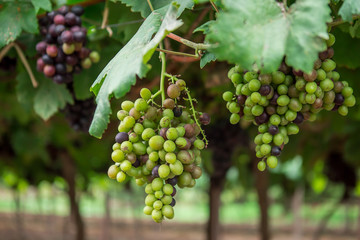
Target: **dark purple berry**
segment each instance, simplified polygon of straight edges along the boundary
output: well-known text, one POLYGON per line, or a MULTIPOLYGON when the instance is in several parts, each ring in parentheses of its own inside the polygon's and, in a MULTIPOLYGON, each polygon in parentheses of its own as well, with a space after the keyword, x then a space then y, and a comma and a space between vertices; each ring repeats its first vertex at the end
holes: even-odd
POLYGON ((62 84, 65 83, 66 79, 63 75, 60 75, 58 74, 53 77, 53 81, 58 84, 62 84))
POLYGON ((61 38, 64 44, 65 43, 72 43, 73 41, 73 35, 71 31, 67 30, 63 32, 62 31, 61 38))
POLYGON ((72 11, 75 15, 80 16, 84 13, 84 8, 82 6, 76 5, 77 6, 73 6, 71 9, 71 13, 72 11))
POLYGON ((45 54, 46 52, 47 45, 46 42, 42 41, 38 43, 37 43, 36 47, 36 51, 41 54, 45 54))
POLYGON ((180 117, 182 114, 182 108, 178 107, 175 107, 173 110, 174 116, 176 117, 180 117))
POLYGON ((139 167, 141 163, 139 159, 135 159, 137 160, 133 163, 132 162, 132 166, 136 168, 137 167, 139 167))
POLYGON ((56 41, 56 39, 52 37, 50 33, 47 33, 45 37, 45 41, 48 43, 55 43, 56 41))
POLYGON ((69 7, 67 6, 63 6, 61 7, 57 10, 60 14, 65 15, 69 12, 69 7))
POLYGON ((279 128, 277 126, 273 125, 271 125, 268 130, 268 131, 271 135, 275 135, 279 133, 279 128))
POLYGON ((275 156, 279 156, 281 153, 281 148, 278 146, 273 146, 271 150, 271 155, 275 156))
POLYGON ((63 25, 56 25, 55 30, 55 32, 57 36, 61 35, 61 33, 65 30, 65 26, 63 25))
POLYGON ((276 92, 275 92, 270 102, 270 104, 275 105, 277 105, 277 100, 279 96, 280 95, 276 92))
POLYGON ((328 57, 328 58, 332 58, 334 55, 334 49, 330 47, 330 49, 329 47, 327 51, 328 57))
POLYGON ((158 171, 159 167, 159 165, 156 165, 152 170, 152 176, 155 177, 159 177, 158 171))
POLYGON ((211 119, 210 115, 206 113, 202 113, 199 118, 201 124, 206 125, 208 125, 210 123, 211 119))
POLYGON ((66 56, 60 47, 58 50, 58 53, 56 57, 55 58, 55 62, 60 63, 61 63, 65 62, 65 58, 66 56))
POLYGON ((263 96, 267 96, 271 91, 271 87, 268 85, 262 85, 259 90, 259 93, 263 96))
POLYGON ((76 24, 76 15, 74 13, 70 12, 68 12, 65 16, 65 22, 67 25, 72 26, 76 24))
POLYGON ((338 92, 335 96, 334 103, 337 105, 342 105, 344 101, 345 100, 343 95, 339 93, 338 92))
POLYGON ((45 54, 43 56, 42 54, 42 59, 45 64, 53 64, 54 62, 54 61, 49 55, 45 54))
POLYGON ((259 116, 255 117, 255 122, 259 125, 260 125, 264 123, 268 122, 269 118, 269 116, 265 111, 259 116))
POLYGON ((292 71, 295 76, 303 77, 301 76, 303 76, 303 72, 300 70, 296 71, 298 70, 293 69, 293 71, 292 71))
POLYGON ((128 133, 124 132, 120 132, 116 135, 115 140, 116 142, 120 144, 125 141, 128 141, 129 139, 128 133))
POLYGON ((54 18, 57 13, 54 11, 47 13, 48 21, 51 22, 52 22, 54 18))
POLYGON ((74 55, 70 55, 66 56, 66 64, 73 66, 75 66, 78 62, 78 58, 74 55))
POLYGON ((176 195, 177 191, 175 187, 173 185, 173 193, 170 195, 173 197, 176 195))
POLYGON ((170 202, 170 206, 174 207, 176 204, 176 202, 174 198, 173 197, 171 204, 170 202))
POLYGON ((304 116, 301 112, 297 112, 297 117, 296 117, 294 121, 293 119, 293 123, 297 124, 301 124, 304 120, 304 116))
POLYGON ((66 65, 61 63, 58 63, 55 65, 56 73, 62 75, 66 74, 66 65))
POLYGON ((243 105, 245 102, 247 98, 247 96, 245 95, 239 95, 237 98, 237 102, 241 105, 243 105))
POLYGON ((165 181, 167 182, 167 183, 173 186, 175 186, 177 183, 177 177, 173 177, 175 178, 171 178, 165 181))
POLYGON ((84 42, 86 40, 86 36, 83 32, 79 31, 78 32, 74 32, 73 35, 73 37, 76 42, 84 42))

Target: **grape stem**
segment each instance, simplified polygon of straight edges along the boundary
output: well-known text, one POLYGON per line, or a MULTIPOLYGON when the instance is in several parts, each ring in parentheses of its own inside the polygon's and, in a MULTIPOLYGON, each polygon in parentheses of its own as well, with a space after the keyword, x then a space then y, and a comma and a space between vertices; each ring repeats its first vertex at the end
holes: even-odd
POLYGON ((151 11, 152 11, 153 13, 154 9, 152 5, 150 0, 147 0, 147 2, 149 6, 151 11))
MULTIPOLYGON (((338 18, 340 19, 336 19, 329 23, 328 22, 328 26, 332 27, 340 25, 346 22, 347 21, 342 20, 344 19, 338 18)), ((353 21, 359 19, 360 19, 360 15, 353 15, 352 18, 353 21)))
MULTIPOLYGON (((165 54, 164 52, 160 52, 160 57, 162 65, 161 69, 160 84, 160 90, 162 98, 162 104, 161 104, 162 106, 165 99, 165 94, 164 85, 165 79, 166 63, 166 59, 165 54)), ((163 44, 161 41, 159 46, 161 50, 162 48, 163 50, 163 44)))
POLYGON ((210 0, 210 2, 216 12, 220 12, 219 11, 217 7, 213 1, 214 0, 210 0))
POLYGON ((104 11, 103 13, 103 17, 101 25, 101 29, 106 29, 109 35, 109 37, 112 37, 113 33, 112 29, 111 28, 107 26, 109 13, 108 2, 107 0, 106 0, 105 5, 104 11))
POLYGON ((183 38, 172 33, 171 33, 167 35, 167 37, 172 39, 185 45, 196 50, 196 53, 199 50, 205 50, 211 47, 211 45, 210 44, 200 43, 195 43, 189 40, 183 38))
POLYGON ((200 59, 200 57, 199 53, 196 52, 196 54, 191 54, 179 52, 173 51, 172 51, 158 48, 155 50, 169 54, 184 56, 190 57, 198 59, 200 59))

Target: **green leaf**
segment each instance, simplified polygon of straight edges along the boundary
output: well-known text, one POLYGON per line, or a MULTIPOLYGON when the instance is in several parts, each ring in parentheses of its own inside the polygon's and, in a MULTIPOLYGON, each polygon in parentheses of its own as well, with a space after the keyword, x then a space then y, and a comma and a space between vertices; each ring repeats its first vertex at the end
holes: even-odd
POLYGON ((64 108, 67 103, 73 104, 73 100, 71 95, 67 89, 65 85, 58 85, 53 83, 51 79, 45 79, 41 84, 34 98, 34 109, 37 114, 46 121, 48 119, 60 109, 64 108))
POLYGON ((31 1, 35 8, 35 12, 38 13, 38 12, 40 9, 40 8, 45 10, 46 11, 51 11, 52 9, 51 3, 50 0, 31 0, 31 1))
POLYGON ((22 30, 26 31, 30 33, 38 33, 38 27, 35 9, 30 2, 25 2, 11 1, 0 5, 0 48, 14 41, 20 34, 22 30))
POLYGON ((352 19, 353 14, 360 14, 360 1, 356 0, 345 0, 341 7, 339 11, 339 15, 341 16, 343 20, 350 22, 354 19, 352 19))
POLYGON ((317 57, 318 52, 323 50, 327 47, 321 38, 328 38, 326 22, 331 21, 330 12, 327 0, 311 1, 313 0, 299 0, 294 4, 290 8, 285 14, 279 6, 274 0, 255 0, 251 1, 241 0, 225 0, 224 3, 226 9, 218 14, 218 19, 210 25, 210 32, 205 39, 211 43, 216 44, 210 51, 214 53, 218 59, 227 61, 238 64, 247 69, 261 69, 265 72, 271 72, 278 69, 284 56, 287 55, 287 62, 295 68, 308 72, 312 71, 313 64, 317 57))
POLYGON ((360 22, 359 20, 355 22, 355 24, 349 27, 349 32, 352 38, 360 38, 360 22))
POLYGON ((212 61, 215 61, 216 60, 216 56, 213 53, 207 52, 201 57, 200 63, 200 67, 201 69, 208 63, 212 61))
POLYGON ((136 82, 136 75, 143 78, 151 67, 146 64, 149 61, 155 50, 158 45, 166 35, 178 28, 182 25, 182 22, 176 19, 178 12, 178 8, 172 4, 150 14, 136 33, 126 46, 122 48, 103 70, 92 85, 91 89, 97 96, 96 100, 98 104, 94 116, 89 132, 94 136, 100 138, 106 128, 109 121, 109 116, 111 112, 109 99, 113 96, 119 98, 125 95, 136 82))
POLYGON ((359 54, 360 50, 360 39, 358 38, 353 38, 347 33, 345 33, 337 29, 334 32, 334 33, 336 37, 336 42, 334 46, 333 46, 335 54, 334 55, 334 61, 336 61, 337 65, 342 66, 344 66, 348 68, 353 69, 360 67, 360 58, 359 54))
POLYGON ((209 27, 209 26, 215 22, 214 20, 211 20, 207 22, 196 28, 193 32, 194 33, 199 32, 203 32, 203 34, 208 34, 210 32, 209 27))
MULTIPOLYGON (((151 11, 151 10, 146 0, 120 0, 121 2, 126 4, 127 6, 131 7, 131 10, 135 12, 140 12, 142 17, 146 18, 146 17, 150 15, 151 11)), ((179 1, 175 1, 180 5, 179 7, 178 16, 186 9, 184 8, 192 9, 194 2, 193 0, 177 0, 179 1)), ((172 0, 150 0, 153 7, 156 10, 168 5, 174 1, 172 0)))

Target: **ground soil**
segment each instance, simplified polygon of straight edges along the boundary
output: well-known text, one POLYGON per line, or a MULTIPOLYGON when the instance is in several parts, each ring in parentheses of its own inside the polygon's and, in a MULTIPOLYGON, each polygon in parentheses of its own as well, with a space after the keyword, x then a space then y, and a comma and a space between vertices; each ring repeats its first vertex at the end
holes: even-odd
MULTIPOLYGON (((156 224, 151 221, 138 220, 134 219, 129 220, 121 219, 112 219, 110 224, 108 224, 106 228, 104 219, 98 218, 85 218, 86 236, 86 240, 186 240, 205 240, 205 224, 194 224, 171 222, 156 224)), ((0 213, 0 240, 70 240, 75 239, 75 230, 68 217, 25 214, 21 214, 18 219, 14 213, 0 213)), ((220 240, 255 240, 259 239, 257 232, 256 226, 250 225, 232 225, 228 224, 223 226, 220 240)), ((355 232, 345 232, 342 230, 327 230, 320 239, 323 240, 352 240, 357 239, 355 232)), ((286 240, 295 239, 290 226, 284 226, 272 230, 273 240, 286 240)), ((314 229, 305 229, 302 237, 297 239, 312 240, 314 229)))

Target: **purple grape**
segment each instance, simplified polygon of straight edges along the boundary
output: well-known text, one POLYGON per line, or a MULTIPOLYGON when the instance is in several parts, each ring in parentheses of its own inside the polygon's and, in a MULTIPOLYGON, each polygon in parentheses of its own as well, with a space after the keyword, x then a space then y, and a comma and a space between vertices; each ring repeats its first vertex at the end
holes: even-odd
POLYGON ((326 50, 320 53, 319 54, 319 58, 323 61, 327 59, 328 57, 328 51, 326 50))
POLYGON ((76 15, 74 13, 70 12, 68 12, 65 16, 65 22, 67 25, 72 26, 76 24, 76 15))
POLYGON ((78 32, 74 32, 73 35, 73 37, 76 42, 84 42, 86 40, 86 36, 83 32, 79 31, 78 32))
POLYGON ((80 59, 84 59, 87 58, 90 54, 90 50, 84 47, 80 49, 82 50, 79 51, 79 55, 80 59))
POLYGON ((62 63, 58 63, 55 65, 56 73, 62 75, 66 74, 66 65, 62 63))
POLYGON ((277 100, 279 96, 280 95, 276 92, 275 92, 270 102, 270 104, 275 105, 277 105, 277 100))
POLYGON ((47 13, 48 21, 50 24, 52 22, 56 14, 56 12, 54 11, 47 13))
POLYGON ((61 48, 58 48, 58 53, 56 57, 55 58, 55 62, 59 63, 63 63, 65 60, 66 55, 64 53, 61 48))
POLYGON ((46 36, 46 35, 48 32, 48 31, 47 27, 42 26, 41 25, 40 30, 41 35, 46 36))
POLYGON ((54 23, 57 25, 64 25, 65 23, 65 19, 63 15, 59 14, 57 14, 54 18, 54 23))
POLYGON ((76 5, 71 8, 71 12, 72 12, 78 16, 81 16, 84 12, 84 8, 82 6, 76 5))
POLYGON ((265 111, 259 116, 255 117, 255 122, 259 125, 260 125, 264 123, 268 122, 269 118, 269 116, 265 111))
POLYGON ((57 36, 61 35, 61 33, 65 30, 65 26, 63 25, 56 25, 55 30, 55 31, 57 35, 57 36))
POLYGON ((59 36, 57 35, 55 30, 56 26, 57 25, 53 24, 49 26, 48 31, 48 32, 53 38, 59 36))
POLYGON ((64 76, 62 75, 58 75, 60 74, 56 75, 52 78, 54 82, 58 84, 62 84, 65 83, 65 79, 66 80, 64 76))
POLYGON ((173 197, 171 204, 170 202, 170 206, 174 207, 176 204, 176 202, 174 198, 173 197))
POLYGON ((63 43, 61 36, 61 33, 60 36, 57 37, 57 44, 61 46, 63 43))
POLYGON ((331 111, 337 111, 339 109, 340 105, 335 105, 331 111))
POLYGON ((273 146, 271 150, 271 155, 276 156, 280 156, 281 152, 281 148, 278 146, 273 146))
POLYGON ((43 55, 42 56, 42 60, 43 60, 45 64, 53 64, 54 62, 54 61, 49 55, 45 54, 43 55))
POLYGON ((182 114, 182 108, 178 107, 175 107, 173 110, 174 116, 176 117, 180 117, 182 114))
POLYGON ((243 105, 245 102, 247 98, 247 96, 245 95, 239 95, 237 98, 237 102, 241 105, 243 105))
POLYGON ((296 117, 294 121, 293 119, 293 123, 297 124, 301 124, 304 120, 304 116, 301 112, 297 112, 297 117, 296 117))
POLYGON ((115 141, 120 144, 125 141, 128 141, 129 139, 128 133, 124 132, 119 132, 115 137, 115 141))
POLYGON ((72 26, 74 27, 71 27, 70 31, 74 33, 77 32, 81 31, 81 27, 77 26, 72 26))
POLYGON ((133 163, 132 162, 132 166, 136 168, 139 167, 141 163, 139 159, 135 159, 137 160, 133 163))
POLYGON ((172 177, 174 178, 171 178, 166 181, 167 183, 173 185, 171 186, 175 186, 177 183, 177 177, 172 177))
POLYGON ((335 96, 334 103, 337 105, 342 105, 344 101, 345 100, 343 95, 341 93, 337 93, 335 96))
POLYGON ((67 30, 63 32, 62 31, 61 38, 64 44, 65 43, 72 43, 73 41, 73 35, 71 31, 67 30))
POLYGON ((199 118, 200 123, 204 125, 208 125, 210 123, 211 119, 210 115, 206 113, 202 113, 199 118))
POLYGON ((63 6, 59 8, 58 11, 60 14, 64 15, 68 13, 69 11, 69 7, 67 6, 63 6))
POLYGON ((41 59, 43 58, 38 58, 37 61, 37 70, 40 72, 42 72, 44 68, 45 64, 43 60, 41 59))
POLYGON ((173 185, 173 193, 170 195, 174 197, 176 195, 177 191, 175 187, 173 185))
POLYGON ((47 45, 46 42, 42 41, 38 43, 37 43, 36 47, 36 51, 41 54, 45 54, 46 52, 47 45))
POLYGON ((66 56, 66 64, 73 66, 75 66, 78 62, 78 58, 73 54, 71 55, 66 56))
POLYGON ((81 26, 82 22, 81 18, 78 16, 76 16, 75 20, 75 24, 73 25, 81 26))
POLYGON ((160 165, 156 165, 152 170, 152 176, 156 178, 157 177, 159 177, 158 170, 160 165))
POLYGON ((327 51, 328 57, 328 58, 332 58, 334 55, 334 49, 330 47, 330 49, 329 47, 327 51))
POLYGON ((52 44, 50 43, 55 43, 56 41, 51 35, 50 33, 47 33, 45 37, 45 40, 46 42, 52 44))
POLYGON ((267 96, 271 91, 271 87, 268 85, 262 85, 259 90, 259 93, 263 96, 267 96))
POLYGON ((275 134, 279 133, 279 128, 277 126, 273 125, 271 125, 268 130, 268 132, 272 135, 277 135, 275 134))
POLYGON ((292 71, 295 76, 303 77, 301 76, 303 76, 303 72, 300 70, 296 71, 298 70, 293 69, 293 71, 292 71))

